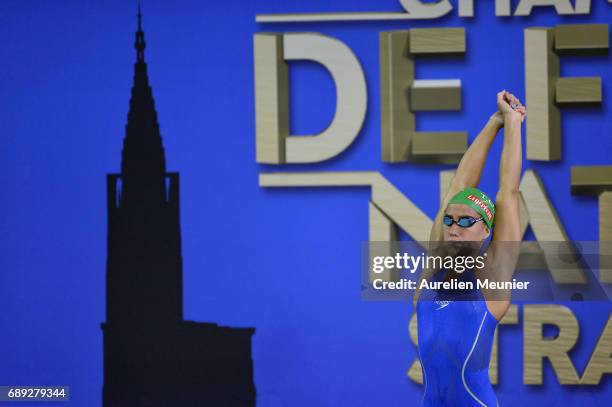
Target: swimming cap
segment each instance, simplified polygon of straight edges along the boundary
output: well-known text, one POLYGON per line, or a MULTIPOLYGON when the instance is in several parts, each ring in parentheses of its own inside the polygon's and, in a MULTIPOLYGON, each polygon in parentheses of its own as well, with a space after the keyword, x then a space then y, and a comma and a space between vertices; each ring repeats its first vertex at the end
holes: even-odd
POLYGON ((490 230, 493 223, 495 212, 495 208, 493 203, 485 193, 477 188, 465 188, 450 199, 449 204, 463 204, 469 206, 482 216, 484 221, 490 230))

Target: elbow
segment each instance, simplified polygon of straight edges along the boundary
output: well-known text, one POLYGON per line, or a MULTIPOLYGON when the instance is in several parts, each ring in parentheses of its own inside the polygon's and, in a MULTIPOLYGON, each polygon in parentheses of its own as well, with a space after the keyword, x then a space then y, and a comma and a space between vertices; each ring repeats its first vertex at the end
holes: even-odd
POLYGON ((498 191, 496 197, 496 202, 499 201, 518 200, 520 196, 520 191, 518 187, 512 186, 502 186, 498 191))
POLYGON ((455 190, 460 191, 466 188, 471 187, 475 187, 472 177, 469 176, 456 174, 453 178, 450 184, 451 188, 455 190))

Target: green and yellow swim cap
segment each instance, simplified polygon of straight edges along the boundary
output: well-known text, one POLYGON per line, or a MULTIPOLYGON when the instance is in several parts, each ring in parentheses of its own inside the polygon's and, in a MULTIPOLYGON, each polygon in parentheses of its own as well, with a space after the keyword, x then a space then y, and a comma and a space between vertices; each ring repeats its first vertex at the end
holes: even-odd
POLYGON ((489 229, 491 229, 494 220, 495 212, 495 206, 488 196, 482 191, 477 188, 465 188, 450 199, 449 204, 463 204, 469 206, 482 216, 484 221, 489 229))

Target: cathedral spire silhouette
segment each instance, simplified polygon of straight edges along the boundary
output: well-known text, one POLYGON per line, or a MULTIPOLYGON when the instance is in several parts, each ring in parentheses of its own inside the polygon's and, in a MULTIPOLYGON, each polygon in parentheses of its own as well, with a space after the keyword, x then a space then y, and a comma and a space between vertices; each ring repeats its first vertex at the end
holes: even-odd
POLYGON ((166 171, 165 155, 155 105, 144 56, 145 42, 142 27, 142 16, 139 5, 137 17, 139 22, 135 37, 136 61, 134 65, 134 76, 122 155, 122 174, 126 177, 124 186, 123 201, 128 205, 133 204, 140 205, 144 202, 152 203, 159 202, 166 194, 166 186, 162 176, 166 171), (139 185, 147 188, 138 188, 139 185), (134 180, 138 182, 129 182, 134 180))
POLYGON ((138 29, 136 33, 136 38, 135 47, 137 51, 137 61, 144 60, 144 50, 146 46, 146 43, 144 39, 144 33, 142 29, 142 16, 140 6, 140 2, 138 2, 138 12, 137 16, 138 20, 138 29))
POLYGON ((172 407, 205 406, 254 407, 256 398, 254 382, 251 342, 255 329, 220 326, 215 323, 183 321, 183 291, 179 193, 179 173, 166 171, 165 155, 144 55, 145 45, 142 17, 139 6, 135 45, 136 59, 128 115, 122 151, 121 173, 107 174, 107 193, 108 223, 106 277, 106 322, 101 324, 104 340, 104 370, 103 407, 140 407, 161 406, 172 407))

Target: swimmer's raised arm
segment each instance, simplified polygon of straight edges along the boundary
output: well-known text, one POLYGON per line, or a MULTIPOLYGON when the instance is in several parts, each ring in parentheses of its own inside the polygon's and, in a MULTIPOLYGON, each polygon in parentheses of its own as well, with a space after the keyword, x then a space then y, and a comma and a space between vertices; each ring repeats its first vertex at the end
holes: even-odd
MULTIPOLYGON (((471 187, 476 187, 479 183, 488 152, 498 132, 504 125, 504 119, 501 111, 498 110, 490 116, 488 120, 480 132, 464 154, 452 179, 446 194, 443 199, 438 212, 435 217, 430 236, 430 241, 439 241, 442 237, 442 219, 449 200, 457 193, 466 188, 471 187)), ((503 92, 498 92, 498 98, 503 92)))
POLYGON ((501 113, 498 111, 491 116, 475 139, 471 144, 464 154, 459 164, 455 174, 451 182, 451 186, 458 188, 457 192, 465 188, 478 186, 487 155, 490 149, 491 145, 500 129, 503 127, 504 123, 501 113))
MULTIPOLYGON (((511 281, 519 257, 521 236, 520 223, 520 194, 519 190, 522 168, 522 144, 521 125, 525 118, 526 111, 517 98, 508 91, 498 96, 498 106, 504 117, 504 143, 500 162, 499 187, 495 201, 495 226, 493 230, 492 243, 487 250, 488 256, 486 260, 485 275, 480 272, 476 272, 477 278, 487 278, 499 282, 511 281), (510 104, 515 104, 514 110, 510 104)), ((487 302, 487 306, 496 319, 501 320, 509 308, 511 294, 510 290, 482 290, 487 302)))
POLYGON ((495 200, 496 212, 495 226, 492 240, 497 241, 521 241, 519 203, 520 195, 519 190, 522 168, 522 143, 521 126, 526 114, 526 110, 515 96, 507 91, 498 95, 498 106, 503 115, 504 121, 504 143, 500 162, 499 187, 495 200), (516 110, 512 108, 511 104, 517 104, 516 110))

